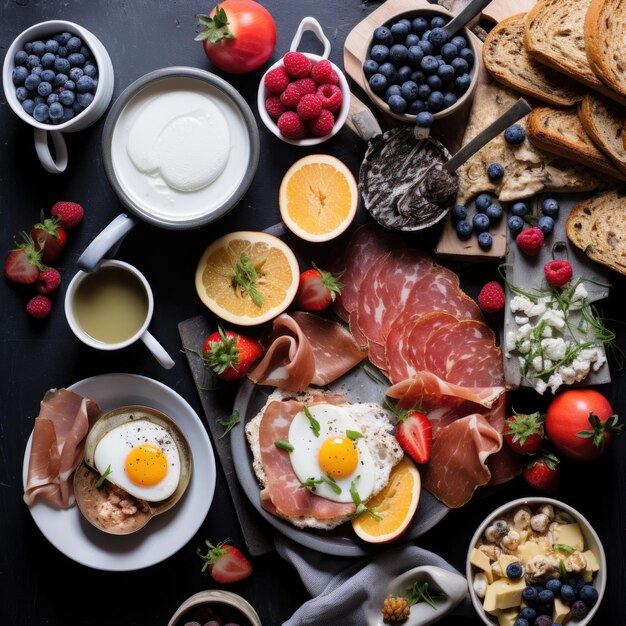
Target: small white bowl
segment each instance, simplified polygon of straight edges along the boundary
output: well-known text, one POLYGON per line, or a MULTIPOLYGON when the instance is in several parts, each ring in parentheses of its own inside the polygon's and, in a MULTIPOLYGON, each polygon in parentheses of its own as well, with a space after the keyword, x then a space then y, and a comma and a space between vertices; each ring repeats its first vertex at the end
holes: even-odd
MULTIPOLYGON (((339 86, 342 92, 343 100, 341 107, 335 116, 335 123, 332 130, 328 135, 321 137, 309 137, 298 140, 289 139, 283 136, 278 128, 275 120, 270 117, 265 108, 265 100, 272 95, 264 86, 265 76, 272 70, 283 65, 282 59, 272 65, 263 76, 259 85, 257 100, 259 114, 266 127, 276 136, 287 143, 299 146, 308 146, 319 145, 334 136, 343 126, 347 118, 350 104, 350 88, 343 72, 335 64, 331 62, 332 67, 339 77, 339 86)), ((330 42, 324 34, 321 26, 315 18, 305 17, 301 22, 290 46, 290 51, 296 51, 300 43, 304 31, 311 31, 324 44, 324 50, 321 56, 317 54, 302 52, 314 65, 320 61, 328 58, 331 46, 330 42)))
POLYGON ((109 104, 113 93, 114 83, 114 73, 111 60, 104 46, 95 35, 80 25, 65 20, 54 20, 35 24, 24 31, 13 41, 6 54, 3 66, 3 87, 6 100, 18 117, 34 128, 35 149, 44 168, 51 173, 60 173, 66 169, 68 160, 66 143, 61 132, 77 132, 93 124, 103 115, 109 104), (92 103, 83 111, 70 120, 57 125, 41 123, 25 112, 15 94, 15 86, 12 79, 12 72, 15 66, 14 59, 16 52, 22 49, 25 43, 39 39, 46 40, 58 33, 67 31, 80 37, 93 54, 98 70, 98 84, 92 103), (55 147, 56 159, 52 156, 48 143, 49 132, 55 147))
POLYGON ((472 582, 474 572, 469 560, 472 550, 478 543, 488 526, 496 520, 505 516, 511 511, 525 505, 534 510, 543 505, 549 504, 570 514, 580 526, 584 537, 586 549, 590 550, 598 557, 600 569, 596 574, 593 583, 598 592, 598 600, 583 619, 568 618, 565 626, 585 626, 590 623, 601 604, 606 587, 607 566, 605 553, 600 539, 588 520, 572 507, 560 501, 544 497, 529 497, 512 501, 500 507, 494 511, 483 521, 474 534, 469 546, 466 564, 466 574, 473 606, 484 624, 488 626, 497 626, 497 619, 484 611, 481 599, 475 593, 472 582))
POLYGON ((205 605, 214 606, 219 610, 219 605, 224 605, 239 612, 252 626, 262 626, 259 616, 254 609, 245 599, 238 595, 228 591, 220 590, 209 590, 196 593, 183 602, 176 611, 168 623, 168 626, 184 626, 186 615, 191 612, 194 608, 205 605))

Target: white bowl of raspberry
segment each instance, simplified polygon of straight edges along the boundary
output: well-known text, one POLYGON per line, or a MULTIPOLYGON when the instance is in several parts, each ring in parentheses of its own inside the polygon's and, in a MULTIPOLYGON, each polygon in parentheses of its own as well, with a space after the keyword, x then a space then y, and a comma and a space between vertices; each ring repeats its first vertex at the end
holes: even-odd
POLYGON ((333 63, 328 60, 331 46, 318 21, 311 17, 304 17, 290 45, 290 51, 281 59, 272 65, 264 75, 259 86, 257 99, 259 114, 267 128, 275 135, 287 143, 299 146, 311 146, 320 144, 334 136, 343 126, 347 118, 350 101, 349 85, 342 71, 333 63), (304 31, 311 31, 324 46, 323 55, 297 51, 304 31))

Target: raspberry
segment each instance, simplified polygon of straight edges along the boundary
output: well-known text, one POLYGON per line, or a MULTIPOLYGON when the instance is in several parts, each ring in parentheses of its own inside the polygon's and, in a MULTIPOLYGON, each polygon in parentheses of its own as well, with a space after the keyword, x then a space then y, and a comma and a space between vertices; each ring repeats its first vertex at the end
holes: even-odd
POLYGON ((40 272, 36 287, 39 292, 43 294, 48 294, 57 290, 61 281, 61 276, 57 269, 53 268, 48 268, 40 272))
POLYGON ((323 84, 327 83, 334 84, 338 84, 339 80, 337 72, 333 70, 330 61, 325 59, 319 62, 311 69, 311 77, 319 84, 323 84))
POLYGON ((280 96, 280 100, 283 104, 285 106, 289 108, 295 108, 304 94, 302 91, 300 86, 294 82, 289 84, 285 90, 280 96))
POLYGON ((264 85, 267 90, 274 94, 280 94, 286 89, 289 83, 289 77, 284 66, 280 66, 275 68, 267 73, 264 79, 264 85))
POLYGON ((323 108, 327 109, 332 112, 336 112, 340 109, 343 102, 343 97, 340 88, 335 85, 329 84, 323 84, 318 87, 317 91, 317 95, 321 96, 323 108))
POLYGON ((52 216, 59 219, 60 226, 66 229, 73 229, 82 221, 84 214, 84 210, 81 205, 73 202, 62 201, 55 203, 52 207, 51 212, 52 216))
POLYGON ((479 307, 486 313, 495 313, 499 311, 504 307, 505 301, 505 295, 501 285, 495 281, 491 281, 484 285, 479 293, 478 300, 479 307))
POLYGON ((318 117, 322 111, 322 101, 320 97, 315 94, 305 94, 297 105, 297 113, 302 120, 312 120, 318 117))
POLYGON ((525 229, 517 236, 516 241, 521 251, 530 256, 536 256, 540 251, 544 241, 544 233, 536 226, 525 229))
POLYGON ((282 135, 287 138, 297 140, 306 136, 306 127, 300 117, 293 111, 287 111, 281 115, 277 122, 278 127, 282 135))
POLYGON ((333 113, 327 109, 322 109, 321 114, 314 120, 309 123, 309 129, 314 135, 322 137, 330 134, 334 126, 335 119, 333 113))
POLYGON ((302 78, 294 81, 294 85, 297 85, 302 95, 311 94, 316 93, 317 85, 313 79, 309 78, 302 78))
POLYGON ((552 260, 544 265, 544 271, 548 284, 553 287, 561 287, 569 282, 573 275, 573 270, 571 265, 568 261, 562 260, 552 260))
POLYGON ((304 54, 297 52, 288 52, 283 58, 284 67, 289 75, 294 78, 302 78, 310 75, 312 66, 311 62, 304 54))
POLYGON ((278 96, 274 95, 267 98, 265 102, 266 112, 274 119, 279 118, 287 109, 283 104, 278 96))
POLYGON ((42 319, 48 316, 51 310, 52 302, 50 298, 44 295, 37 295, 28 302, 26 309, 28 314, 37 319, 42 319))

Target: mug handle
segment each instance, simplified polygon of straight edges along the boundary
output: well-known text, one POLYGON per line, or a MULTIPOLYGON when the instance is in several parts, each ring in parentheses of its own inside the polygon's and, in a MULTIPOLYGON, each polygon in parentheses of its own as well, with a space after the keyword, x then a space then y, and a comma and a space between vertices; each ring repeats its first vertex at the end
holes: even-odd
POLYGON ((296 51, 300 44, 304 31, 312 31, 314 34, 324 46, 324 50, 321 56, 326 59, 328 58, 331 48, 330 42, 324 33, 321 25, 314 17, 305 17, 301 22, 295 34, 290 46, 290 51, 296 51))
POLYGON ((68 155, 66 142, 61 132, 49 132, 55 148, 56 156, 56 161, 52 156, 48 142, 48 131, 38 128, 34 128, 34 141, 37 154, 40 161, 45 170, 51 173, 60 173, 66 170, 68 162, 68 155))
POLYGON ((166 369, 171 369, 175 363, 168 353, 149 331, 145 330, 140 338, 162 367, 166 369))
POLYGON ((80 256, 78 260, 78 267, 85 272, 91 272, 95 271, 102 260, 109 253, 114 253, 123 239, 137 223, 136 219, 122 213, 115 218, 89 245, 80 256))

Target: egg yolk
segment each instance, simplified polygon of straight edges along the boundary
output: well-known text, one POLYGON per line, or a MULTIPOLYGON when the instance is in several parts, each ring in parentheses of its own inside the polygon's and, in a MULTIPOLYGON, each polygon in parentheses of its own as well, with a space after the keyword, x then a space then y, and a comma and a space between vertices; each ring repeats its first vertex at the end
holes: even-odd
POLYGON ((134 448, 128 455, 125 462, 125 471, 130 480, 135 484, 141 486, 152 486, 156 485, 164 479, 167 473, 168 465, 166 456, 160 448, 152 444, 143 444, 134 448))
POLYGON ((324 473, 336 479, 344 478, 348 476, 356 469, 358 461, 358 453, 353 441, 346 437, 330 437, 323 442, 320 448, 318 458, 319 464, 324 473))

